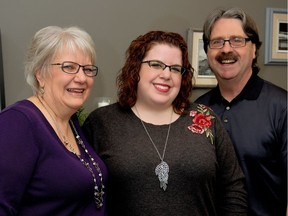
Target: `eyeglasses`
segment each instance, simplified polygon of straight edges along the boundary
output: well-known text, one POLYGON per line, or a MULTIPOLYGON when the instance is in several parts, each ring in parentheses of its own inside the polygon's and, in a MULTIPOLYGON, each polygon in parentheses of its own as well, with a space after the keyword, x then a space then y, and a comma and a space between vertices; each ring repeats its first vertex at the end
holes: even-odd
POLYGON ((160 69, 165 70, 166 67, 168 67, 170 71, 170 72, 177 73, 181 73, 182 76, 186 70, 185 68, 179 65, 167 65, 160 61, 156 60, 147 60, 149 61, 144 61, 141 63, 147 63, 151 69, 152 68, 158 70, 160 69))
POLYGON ((251 38, 235 37, 233 37, 229 39, 216 39, 210 40, 208 41, 210 49, 220 49, 224 47, 225 43, 225 42, 229 42, 230 46, 233 48, 238 48, 243 47, 245 46, 247 41, 251 41, 251 38))
POLYGON ((93 77, 97 75, 98 73, 98 67, 94 65, 81 65, 77 63, 69 61, 65 61, 61 63, 55 63, 50 65, 60 65, 63 72, 67 73, 68 74, 75 74, 79 72, 80 67, 82 67, 85 74, 86 75, 90 77, 93 77))

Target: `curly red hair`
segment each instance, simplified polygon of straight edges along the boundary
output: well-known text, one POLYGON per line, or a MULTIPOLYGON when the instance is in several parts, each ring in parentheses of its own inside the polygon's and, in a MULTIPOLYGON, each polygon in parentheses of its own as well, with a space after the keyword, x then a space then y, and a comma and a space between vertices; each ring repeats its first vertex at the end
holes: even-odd
POLYGON ((187 44, 186 43, 182 36, 177 33, 160 31, 151 31, 143 35, 141 35, 132 41, 126 52, 126 59, 125 63, 123 67, 120 71, 118 75, 116 80, 118 88, 118 101, 121 107, 125 108, 129 108, 135 105, 137 98, 137 89, 138 83, 140 79, 139 73, 141 66, 143 60, 147 52, 156 44, 166 44, 174 46, 180 48, 182 55, 182 65, 186 70, 182 76, 181 87, 179 92, 172 104, 175 112, 182 115, 184 109, 188 107, 190 102, 189 99, 191 95, 192 91, 192 85, 193 69, 189 61, 187 44))

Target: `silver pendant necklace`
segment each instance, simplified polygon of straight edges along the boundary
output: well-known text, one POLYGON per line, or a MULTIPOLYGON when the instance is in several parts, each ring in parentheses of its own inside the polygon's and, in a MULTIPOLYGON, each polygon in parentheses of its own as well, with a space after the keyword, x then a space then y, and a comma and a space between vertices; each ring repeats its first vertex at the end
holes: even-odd
POLYGON ((164 161, 165 154, 169 136, 170 132, 171 125, 173 112, 173 108, 171 114, 170 121, 167 133, 164 147, 162 155, 160 154, 158 149, 152 139, 141 117, 137 109, 136 105, 135 104, 135 109, 140 119, 142 125, 146 133, 154 147, 161 161, 160 164, 157 165, 155 169, 155 174, 157 175, 160 182, 160 188, 161 188, 165 191, 166 191, 168 183, 169 173, 169 168, 168 164, 164 161))
POLYGON ((94 185, 94 197, 95 203, 97 208, 101 208, 103 205, 104 199, 103 197, 105 193, 104 191, 105 187, 103 183, 103 175, 98 163, 95 160, 91 155, 85 145, 83 141, 77 131, 72 121, 73 120, 69 120, 74 132, 78 145, 80 145, 88 156, 93 165, 97 171, 100 179, 101 184, 101 188, 98 187, 96 177, 94 172, 89 163, 90 162, 87 162, 82 158, 74 152, 73 152, 84 166, 88 169, 92 176, 94 185))

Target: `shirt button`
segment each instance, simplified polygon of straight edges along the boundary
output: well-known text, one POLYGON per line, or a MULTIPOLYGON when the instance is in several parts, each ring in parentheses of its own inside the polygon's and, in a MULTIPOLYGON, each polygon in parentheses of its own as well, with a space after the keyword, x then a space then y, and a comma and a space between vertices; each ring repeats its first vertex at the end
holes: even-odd
POLYGON ((228 123, 228 118, 226 116, 223 121, 224 123, 228 123))
POLYGON ((227 105, 226 110, 230 110, 230 107, 228 106, 227 105))

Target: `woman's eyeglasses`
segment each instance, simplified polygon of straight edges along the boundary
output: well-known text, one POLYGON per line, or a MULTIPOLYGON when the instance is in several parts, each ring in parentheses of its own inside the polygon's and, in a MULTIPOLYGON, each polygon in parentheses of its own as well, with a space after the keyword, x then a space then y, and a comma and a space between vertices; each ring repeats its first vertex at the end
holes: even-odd
POLYGON ((78 73, 80 68, 82 67, 83 71, 87 76, 92 77, 96 76, 98 73, 98 67, 94 65, 81 65, 77 63, 69 61, 65 61, 61 63, 55 63, 50 65, 57 65, 61 66, 62 71, 68 74, 74 74, 78 73))
POLYGON ((171 72, 176 73, 180 73, 182 76, 186 70, 185 68, 179 65, 167 65, 164 63, 160 61, 156 60, 147 60, 149 61, 144 61, 141 63, 147 63, 149 66, 150 67, 154 69, 158 70, 160 69, 165 70, 166 67, 168 67, 170 71, 171 72))

